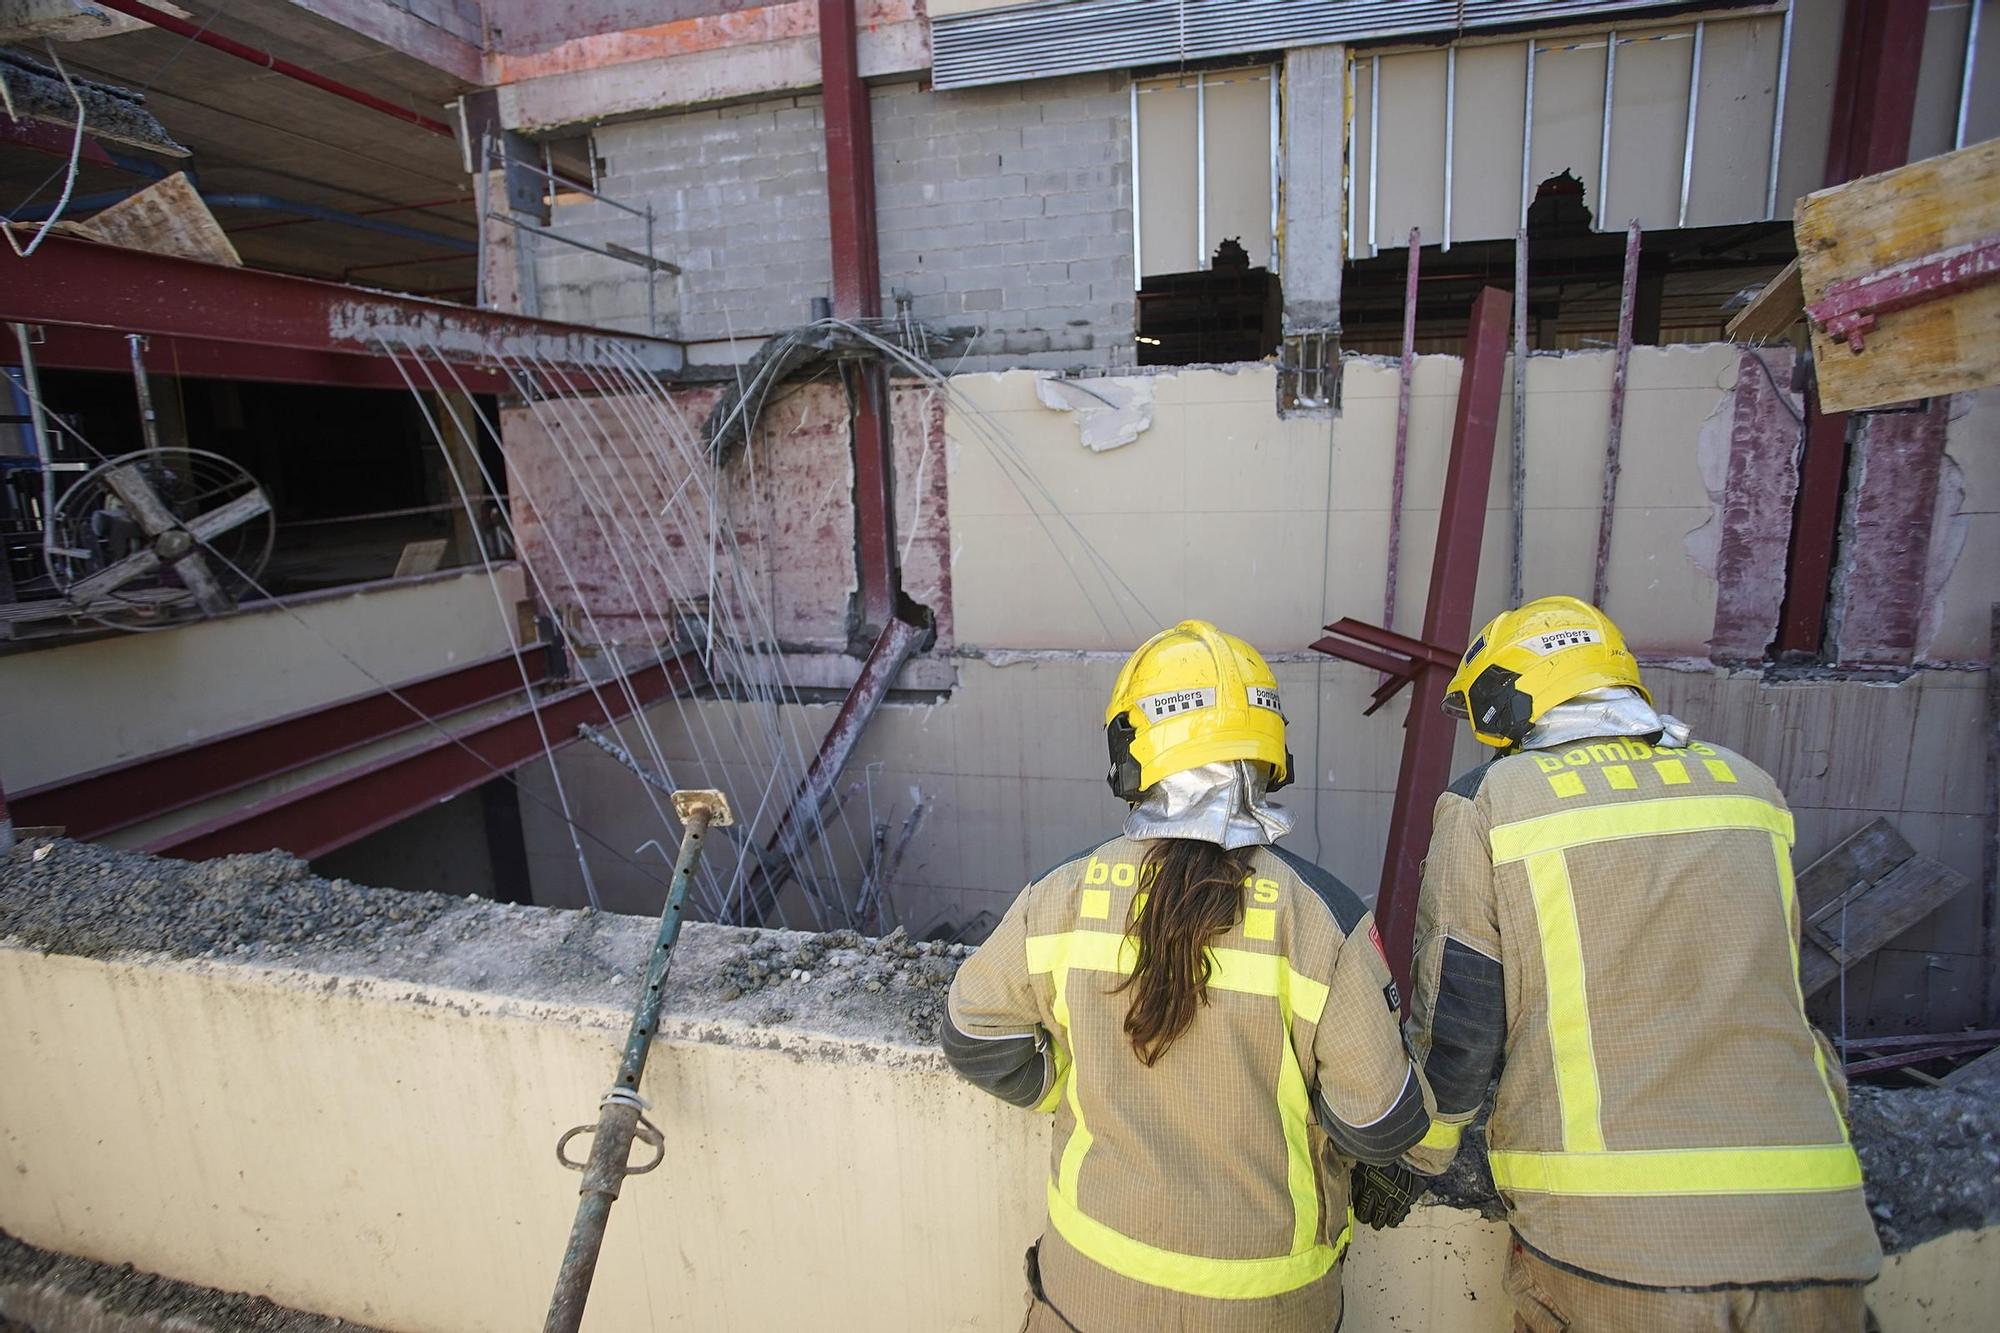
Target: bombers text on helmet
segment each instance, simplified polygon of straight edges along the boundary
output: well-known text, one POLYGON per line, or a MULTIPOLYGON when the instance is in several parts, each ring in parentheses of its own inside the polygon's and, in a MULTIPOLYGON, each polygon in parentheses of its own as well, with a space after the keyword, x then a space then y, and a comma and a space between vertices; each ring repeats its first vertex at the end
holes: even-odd
POLYGON ((1478 741, 1504 750, 1520 742, 1532 725, 1551 709, 1593 688, 1630 686, 1652 702, 1640 679, 1638 666, 1616 625, 1597 608, 1574 597, 1554 596, 1537 599, 1496 616, 1476 635, 1446 691, 1444 709, 1468 720, 1478 741))
POLYGON ((1108 780, 1115 795, 1136 803, 1147 789, 1168 775, 1211 763, 1241 760, 1261 761, 1270 769, 1269 791, 1289 783, 1294 765, 1285 743, 1285 724, 1274 674, 1254 647, 1202 620, 1187 620, 1152 637, 1128 658, 1118 677, 1105 716, 1111 768, 1108 780))

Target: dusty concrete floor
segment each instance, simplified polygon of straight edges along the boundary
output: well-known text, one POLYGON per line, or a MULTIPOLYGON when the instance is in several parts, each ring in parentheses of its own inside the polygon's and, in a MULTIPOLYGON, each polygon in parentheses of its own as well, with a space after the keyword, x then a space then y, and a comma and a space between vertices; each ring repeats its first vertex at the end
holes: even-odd
POLYGON ((366 1326, 282 1307, 260 1296, 197 1287, 121 1265, 109 1265, 41 1250, 0 1231, 0 1333, 334 1333, 380 1333, 366 1326))
MULTIPOLYGON (((0 864, 0 938, 54 952, 92 956, 139 951, 407 980, 521 998, 581 1002, 623 1009, 633 1004, 657 926, 644 917, 538 908, 366 887, 314 877, 304 863, 279 852, 186 864, 57 839, 21 846, 0 864)), ((933 1047, 947 987, 966 949, 904 938, 751 930, 692 923, 683 932, 667 987, 667 1014, 698 1032, 710 1020, 933 1047)), ((1851 1121, 1883 1243, 1893 1253, 1953 1229, 2000 1222, 2000 1098, 1992 1090, 1856 1088, 1851 1121)), ((1433 1190, 1442 1202, 1500 1215, 1482 1151, 1483 1131, 1474 1130, 1452 1171, 1433 1190)))

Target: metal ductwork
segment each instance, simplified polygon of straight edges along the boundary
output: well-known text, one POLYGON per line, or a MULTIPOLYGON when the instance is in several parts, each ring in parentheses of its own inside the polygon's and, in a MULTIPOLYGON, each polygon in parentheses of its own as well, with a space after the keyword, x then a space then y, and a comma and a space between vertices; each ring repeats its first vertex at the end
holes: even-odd
POLYGON ((933 85, 950 89, 1265 52, 1292 47, 1582 20, 1601 14, 1662 7, 1657 0, 1274 0, 1249 5, 1235 0, 1045 0, 1035 3, 932 19, 933 85))

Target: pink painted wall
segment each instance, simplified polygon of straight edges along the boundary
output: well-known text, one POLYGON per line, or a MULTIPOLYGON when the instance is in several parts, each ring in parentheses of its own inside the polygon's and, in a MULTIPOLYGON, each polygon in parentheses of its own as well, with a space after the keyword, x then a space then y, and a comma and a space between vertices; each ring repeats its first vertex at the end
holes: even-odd
MULTIPOLYGON (((727 564, 731 545, 752 595, 732 596, 728 611, 748 633, 771 633, 787 648, 838 652, 850 647, 849 603, 856 581, 850 433, 845 397, 836 383, 815 381, 769 402, 751 443, 723 469, 713 552, 710 548, 710 498, 699 481, 689 485, 689 446, 671 442, 696 438, 721 388, 680 389, 670 397, 681 426, 669 429, 653 406, 622 396, 581 397, 503 411, 502 421, 520 552, 541 580, 546 596, 581 646, 643 645, 658 640, 664 620, 703 595, 712 559, 727 564)), ((905 591, 937 614, 940 651, 952 645, 943 405, 926 388, 894 386, 891 403, 897 518, 905 591)))

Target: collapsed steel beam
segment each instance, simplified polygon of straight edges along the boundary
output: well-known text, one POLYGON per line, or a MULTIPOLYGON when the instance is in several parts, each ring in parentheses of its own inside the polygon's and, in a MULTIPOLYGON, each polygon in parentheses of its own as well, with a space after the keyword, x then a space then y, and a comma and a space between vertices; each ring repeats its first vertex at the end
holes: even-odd
POLYGON ((867 726, 906 662, 929 642, 934 630, 929 611, 905 600, 864 659, 859 676, 844 699, 800 785, 771 836, 759 864, 747 876, 740 918, 747 924, 759 923, 769 914, 820 819, 820 810, 867 726))
POLYGON ((524 649, 520 665, 511 652, 378 691, 345 699, 205 740, 19 792, 14 804, 30 824, 64 826, 69 837, 92 840, 424 726, 423 718, 443 719, 521 693, 523 666, 531 684, 538 685, 548 676, 548 651, 540 644, 524 649))
POLYGON ((0 251, 0 320, 162 337, 221 348, 211 364, 255 363, 263 351, 372 359, 394 373, 386 357, 407 351, 479 370, 504 372, 503 362, 589 368, 629 353, 648 371, 671 374, 684 366, 683 349, 676 343, 245 268, 238 268, 51 235, 31 259, 0 251))
POLYGON ((613 723, 632 711, 692 690, 706 678, 694 654, 684 654, 633 672, 627 678, 630 689, 581 686, 515 708, 414 746, 151 841, 142 850, 192 860, 277 848, 307 859, 319 857, 544 756, 544 732, 557 747, 575 741, 580 726, 613 723))

